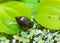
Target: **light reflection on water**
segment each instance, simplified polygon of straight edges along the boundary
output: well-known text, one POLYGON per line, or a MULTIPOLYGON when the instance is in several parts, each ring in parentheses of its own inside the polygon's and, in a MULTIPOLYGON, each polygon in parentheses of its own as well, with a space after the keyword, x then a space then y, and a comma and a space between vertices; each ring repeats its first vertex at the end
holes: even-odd
MULTIPOLYGON (((9 43, 11 41, 7 39, 5 40, 0 40, 0 43, 9 43)), ((17 43, 15 39, 14 40, 13 38, 11 43, 17 43)), ((18 43, 19 43, 19 42, 18 41, 18 43)))

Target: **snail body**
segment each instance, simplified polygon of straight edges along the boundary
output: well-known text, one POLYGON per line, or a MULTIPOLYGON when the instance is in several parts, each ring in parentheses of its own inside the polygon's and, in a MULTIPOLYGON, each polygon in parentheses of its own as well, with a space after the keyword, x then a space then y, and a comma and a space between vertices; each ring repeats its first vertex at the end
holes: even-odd
POLYGON ((28 18, 24 16, 20 16, 22 17, 15 17, 18 24, 23 27, 28 27, 29 28, 33 27, 33 22, 28 18))

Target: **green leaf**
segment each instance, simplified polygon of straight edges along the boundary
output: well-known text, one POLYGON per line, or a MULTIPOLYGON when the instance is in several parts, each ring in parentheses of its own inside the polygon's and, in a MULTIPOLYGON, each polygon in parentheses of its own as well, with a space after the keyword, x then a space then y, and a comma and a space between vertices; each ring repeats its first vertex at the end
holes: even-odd
MULTIPOLYGON (((10 7, 11 8, 10 10, 16 12, 17 11, 17 15, 13 14, 14 16, 19 16, 20 15, 20 16, 25 16, 31 19, 31 15, 32 15, 32 13, 31 10, 24 3, 21 3, 21 2, 11 1, 7 3, 4 3, 2 5, 9 8, 10 7), (11 9, 12 9, 12 10, 11 9)), ((8 11, 10 13, 8 10, 10 9, 8 9, 6 11, 8 11)), ((10 16, 13 16, 10 14, 10 16)))
POLYGON ((35 11, 35 9, 38 3, 38 0, 20 0, 27 5, 31 10, 31 11, 35 11))
POLYGON ((0 32, 3 32, 9 34, 15 34, 21 31, 23 29, 21 28, 23 27, 19 26, 18 25, 16 22, 15 17, 18 16, 25 16, 29 18, 30 20, 31 18, 31 13, 28 7, 27 7, 22 3, 14 1, 11 2, 5 3, 4 3, 0 5, 0 32))
POLYGON ((41 2, 36 9, 35 14, 35 20, 40 24, 43 26, 52 30, 60 30, 60 1, 56 0, 41 0, 41 2))

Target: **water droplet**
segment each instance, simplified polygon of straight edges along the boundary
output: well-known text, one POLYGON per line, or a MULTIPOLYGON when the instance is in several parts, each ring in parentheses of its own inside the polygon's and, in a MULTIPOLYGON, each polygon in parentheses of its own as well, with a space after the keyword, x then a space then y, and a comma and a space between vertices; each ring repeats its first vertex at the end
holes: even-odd
POLYGON ((8 25, 17 24, 16 21, 8 20, 6 20, 5 24, 8 25))

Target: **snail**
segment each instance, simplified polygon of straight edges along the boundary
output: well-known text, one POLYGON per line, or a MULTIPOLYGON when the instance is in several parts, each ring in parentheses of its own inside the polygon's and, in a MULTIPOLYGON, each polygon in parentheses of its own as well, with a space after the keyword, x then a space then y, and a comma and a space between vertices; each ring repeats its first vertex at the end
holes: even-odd
POLYGON ((33 26, 33 22, 28 18, 24 16, 17 16, 19 17, 15 17, 17 22, 20 26, 25 27, 32 28, 33 26))

